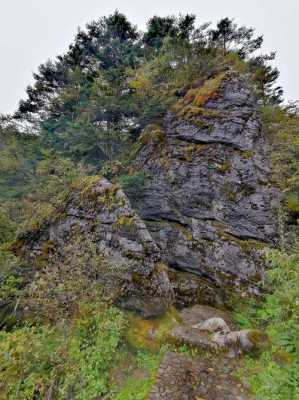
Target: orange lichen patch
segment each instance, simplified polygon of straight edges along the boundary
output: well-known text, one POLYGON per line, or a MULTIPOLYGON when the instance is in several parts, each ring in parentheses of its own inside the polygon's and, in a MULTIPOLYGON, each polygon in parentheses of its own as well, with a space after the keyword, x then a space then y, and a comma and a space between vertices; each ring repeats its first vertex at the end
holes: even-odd
POLYGON ((180 117, 184 119, 191 119, 191 120, 195 117, 201 116, 214 117, 220 115, 217 111, 204 108, 204 107, 208 100, 218 97, 220 88, 222 83, 226 77, 226 73, 222 73, 213 78, 206 80, 202 86, 189 89, 183 99, 181 99, 173 106, 172 110, 180 117))

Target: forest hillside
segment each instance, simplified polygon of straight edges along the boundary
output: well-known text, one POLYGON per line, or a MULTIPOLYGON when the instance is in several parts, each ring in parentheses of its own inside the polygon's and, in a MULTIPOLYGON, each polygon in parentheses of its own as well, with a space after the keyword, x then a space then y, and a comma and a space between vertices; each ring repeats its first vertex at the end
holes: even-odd
POLYGON ((284 104, 282 88, 276 84, 279 72, 272 64, 276 53, 263 54, 263 39, 250 27, 240 26, 231 18, 222 18, 214 27, 189 15, 150 18, 143 33, 123 15, 117 11, 110 15, 91 22, 78 32, 66 52, 39 66, 32 84, 14 114, 0 117, 0 400, 76 399, 81 400, 219 400, 241 399, 274 400, 299 399, 299 273, 299 112, 296 102, 284 104))

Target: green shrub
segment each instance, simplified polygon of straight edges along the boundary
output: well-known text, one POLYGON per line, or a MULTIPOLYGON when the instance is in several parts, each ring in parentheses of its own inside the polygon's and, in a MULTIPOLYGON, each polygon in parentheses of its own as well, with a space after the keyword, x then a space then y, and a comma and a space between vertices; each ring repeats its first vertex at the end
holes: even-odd
POLYGON ((11 332, 0 332, 0 400, 33 400, 48 398, 62 399, 71 398, 86 400, 92 400, 109 392, 108 374, 110 369, 119 357, 119 347, 123 333, 126 327, 126 321, 122 313, 114 307, 108 307, 98 303, 92 304, 81 304, 76 317, 70 325, 62 324, 55 327, 44 325, 40 327, 32 327, 26 326, 11 332))
POLYGON ((11 241, 14 237, 16 228, 16 224, 12 222, 7 210, 0 208, 0 245, 6 242, 11 241))
POLYGON ((257 326, 267 331, 272 341, 271 348, 263 352, 259 358, 247 358, 245 370, 241 371, 240 376, 247 376, 254 392, 258 400, 294 400, 299 399, 299 362, 298 357, 299 349, 299 254, 296 250, 291 256, 276 251, 270 253, 269 257, 272 263, 272 268, 268 273, 268 282, 272 288, 272 293, 266 295, 263 303, 251 302, 245 311, 237 314, 237 321, 247 328, 257 326))
POLYGON ((121 175, 119 178, 119 182, 124 191, 136 193, 142 191, 146 183, 146 182, 149 178, 149 174, 142 171, 136 173, 132 175, 121 175))

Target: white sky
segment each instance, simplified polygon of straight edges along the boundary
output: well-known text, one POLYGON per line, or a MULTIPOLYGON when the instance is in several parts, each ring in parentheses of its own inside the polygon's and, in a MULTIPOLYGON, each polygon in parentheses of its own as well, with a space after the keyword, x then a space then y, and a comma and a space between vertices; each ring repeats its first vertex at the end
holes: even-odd
POLYGON ((25 96, 25 87, 32 82, 32 72, 36 70, 39 64, 65 51, 72 40, 79 26, 83 27, 89 21, 111 13, 116 9, 126 14, 129 19, 141 29, 145 27, 146 21, 155 14, 161 15, 193 13, 197 15, 198 24, 209 21, 214 22, 225 16, 235 19, 238 24, 255 27, 257 34, 264 34, 264 51, 268 52, 274 50, 278 51, 276 63, 281 72, 279 84, 284 87, 286 100, 299 100, 299 56, 298 51, 299 29, 299 0, 158 0, 133 0, 129 1, 103 0, 0 0, 0 112, 11 112, 15 110, 20 99, 25 96))

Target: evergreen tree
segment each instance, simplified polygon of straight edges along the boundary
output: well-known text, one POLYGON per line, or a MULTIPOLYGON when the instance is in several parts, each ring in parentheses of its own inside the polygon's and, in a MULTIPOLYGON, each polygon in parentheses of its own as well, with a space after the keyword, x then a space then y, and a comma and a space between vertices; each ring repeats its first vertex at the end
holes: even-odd
POLYGON ((253 28, 239 27, 231 20, 226 18, 218 22, 216 29, 207 31, 209 24, 205 24, 196 29, 194 15, 160 17, 156 15, 149 20, 146 31, 142 36, 138 33, 137 28, 128 21, 125 15, 115 11, 111 16, 101 18, 87 25, 85 30, 80 29, 66 54, 57 57, 55 61, 48 61, 40 66, 34 77, 35 83, 27 88, 28 98, 20 102, 20 107, 15 117, 34 124, 35 130, 40 134, 43 145, 56 151, 76 162, 82 161, 95 169, 99 169, 104 161, 111 161, 129 140, 130 135, 134 139, 146 124, 158 122, 162 117, 173 99, 173 93, 179 93, 184 86, 217 73, 228 53, 246 60, 257 83, 259 95, 266 101, 279 101, 282 89, 273 87, 278 75, 278 71, 269 66, 265 58, 252 57, 252 53, 262 45, 262 36, 255 38, 253 28))
POLYGON ((220 20, 217 24, 217 28, 209 31, 211 45, 221 48, 224 54, 231 50, 236 51, 243 58, 247 57, 262 46, 263 41, 263 37, 259 36, 255 38, 253 37, 254 33, 254 28, 248 28, 244 26, 238 27, 236 23, 233 22, 233 20, 226 17, 226 18, 220 20))
POLYGON ((158 50, 161 49, 164 40, 168 37, 172 38, 179 39, 189 40, 193 31, 194 31, 195 15, 191 14, 187 14, 187 15, 177 18, 173 16, 163 17, 155 16, 151 18, 148 22, 147 26, 147 30, 143 36, 143 42, 148 46, 154 48, 158 50))

